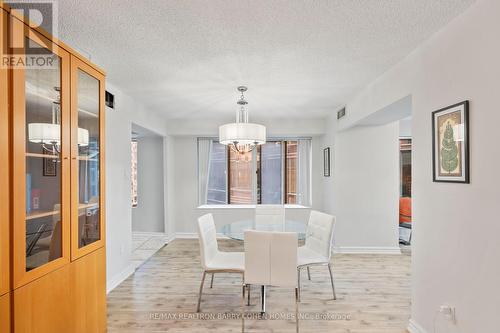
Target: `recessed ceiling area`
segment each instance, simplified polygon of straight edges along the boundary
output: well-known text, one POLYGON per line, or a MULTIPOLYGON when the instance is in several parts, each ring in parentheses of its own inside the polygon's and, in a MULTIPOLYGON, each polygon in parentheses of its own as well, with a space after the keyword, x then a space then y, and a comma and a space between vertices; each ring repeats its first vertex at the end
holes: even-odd
POLYGON ((59 0, 59 36, 105 69, 109 81, 153 111, 170 118, 234 118, 237 96, 237 85, 246 85, 251 119, 276 118, 319 118, 327 116, 346 103, 362 88, 398 62, 425 40, 472 4, 474 0, 372 0, 286 1, 264 0, 251 1, 229 0, 150 0, 146 1, 116 0, 59 0))

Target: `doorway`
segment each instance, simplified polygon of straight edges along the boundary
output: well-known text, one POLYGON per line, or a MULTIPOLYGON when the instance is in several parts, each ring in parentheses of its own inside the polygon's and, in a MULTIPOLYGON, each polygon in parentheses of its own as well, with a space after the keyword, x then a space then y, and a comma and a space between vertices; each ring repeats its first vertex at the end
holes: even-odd
POLYGON ((166 244, 165 225, 164 175, 164 137, 137 125, 132 123, 131 144, 131 191, 132 223, 132 260, 136 268, 140 266, 166 244))
POLYGON ((400 188, 399 211, 399 239, 402 249, 403 249, 411 244, 412 227, 412 147, 411 124, 411 117, 400 120, 399 156, 400 158, 400 188))

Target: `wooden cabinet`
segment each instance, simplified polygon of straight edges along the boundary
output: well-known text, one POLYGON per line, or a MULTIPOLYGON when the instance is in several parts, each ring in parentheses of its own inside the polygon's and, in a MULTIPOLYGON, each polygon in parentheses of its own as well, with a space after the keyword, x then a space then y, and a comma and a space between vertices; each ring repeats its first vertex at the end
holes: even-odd
POLYGON ((105 248, 101 248, 89 254, 14 291, 13 307, 14 315, 14 333, 69 333, 101 333, 106 332, 106 303, 105 280, 105 248))
MULTIPOLYGON (((0 199, 0 296, 5 294, 9 291, 10 283, 10 271, 9 267, 10 249, 10 192, 10 164, 5 162, 10 160, 9 151, 10 144, 9 131, 9 98, 8 69, 0 66, 0 162, 0 199)), ((7 41, 8 14, 0 8, 0 55, 3 59, 7 41)))
POLYGON ((0 1, 1 27, 0 39, 2 56, 6 52, 25 64, 0 68, 0 161, 0 190, 0 333, 97 333, 106 332, 106 289, 104 179, 104 141, 105 79, 104 72, 86 60, 65 44, 26 22, 24 18, 0 1), (28 58, 44 59, 42 65, 28 58))
POLYGON ((103 246, 105 233, 104 224, 104 169, 104 105, 105 101, 104 78, 102 73, 72 55, 71 60, 71 150, 71 171, 73 176, 71 181, 72 197, 72 216, 71 254, 73 261, 103 246))
POLYGON ((72 306, 73 311, 77 314, 71 332, 76 333, 90 333, 88 332, 99 333, 106 332, 107 321, 106 310, 106 282, 105 249, 103 247, 71 263, 70 268, 70 279, 72 295, 71 297, 73 301, 72 306))
POLYGON ((12 17, 12 37, 18 49, 24 48, 23 56, 29 52, 28 47, 45 51, 47 59, 52 59, 52 65, 12 68, 13 110, 12 132, 13 136, 13 254, 13 281, 15 289, 69 263, 70 259, 70 105, 70 57, 69 53, 33 29, 25 29, 24 23, 12 17))
POLYGON ((13 322, 14 333, 27 333, 72 332, 73 310, 71 296, 70 265, 66 265, 40 278, 17 289, 13 293, 14 300, 13 304, 14 324, 13 322))
POLYGON ((8 293, 0 297, 0 333, 9 333, 11 332, 11 328, 10 326, 11 322, 10 303, 10 294, 8 293))

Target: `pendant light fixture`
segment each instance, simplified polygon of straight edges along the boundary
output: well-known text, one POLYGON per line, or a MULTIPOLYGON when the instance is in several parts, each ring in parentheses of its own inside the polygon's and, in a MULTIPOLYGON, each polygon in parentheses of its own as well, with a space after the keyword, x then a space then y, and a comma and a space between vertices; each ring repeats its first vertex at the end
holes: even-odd
POLYGON ((240 99, 237 101, 236 122, 222 125, 219 128, 219 142, 222 144, 231 146, 235 151, 241 154, 252 151, 256 145, 260 145, 266 143, 266 128, 262 125, 253 123, 249 123, 248 112, 247 107, 248 103, 245 99, 244 92, 248 91, 246 86, 240 86, 236 89, 240 92, 240 99))

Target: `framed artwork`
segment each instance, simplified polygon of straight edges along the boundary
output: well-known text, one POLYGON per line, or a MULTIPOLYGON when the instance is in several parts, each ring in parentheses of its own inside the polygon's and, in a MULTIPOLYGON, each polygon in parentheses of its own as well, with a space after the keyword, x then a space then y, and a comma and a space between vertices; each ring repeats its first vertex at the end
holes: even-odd
POLYGON ((328 147, 323 150, 324 164, 324 177, 330 177, 330 147, 328 147))
POLYGON ((433 158, 433 182, 469 183, 469 120, 468 116, 469 106, 469 101, 465 101, 436 111, 432 112, 433 158))
MULTIPOLYGON (((53 158, 43 158, 43 176, 54 177, 57 175, 57 159, 53 158)), ((44 149, 44 154, 48 154, 44 149)))

